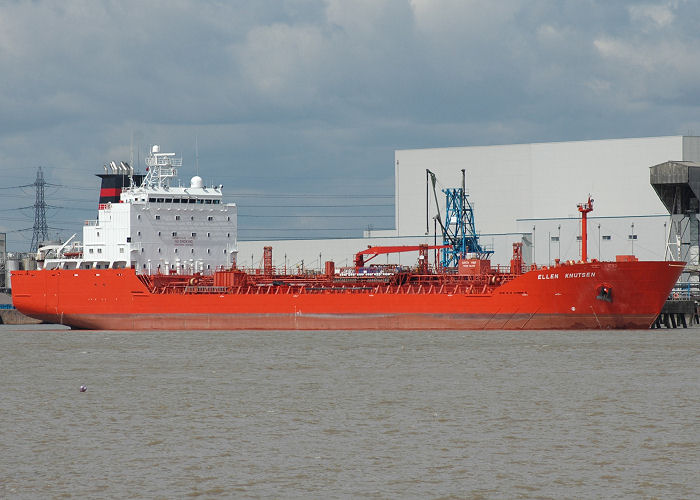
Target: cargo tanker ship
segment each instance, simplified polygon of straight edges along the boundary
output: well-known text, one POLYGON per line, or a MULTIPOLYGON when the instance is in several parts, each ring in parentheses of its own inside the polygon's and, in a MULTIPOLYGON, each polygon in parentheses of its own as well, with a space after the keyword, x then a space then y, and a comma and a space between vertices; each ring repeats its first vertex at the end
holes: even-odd
POLYGON ((490 254, 479 245, 464 188, 448 191, 442 246, 370 247, 355 254, 353 266, 337 269, 332 261, 326 262, 325 272, 281 273, 272 266, 272 247, 265 247, 262 269, 243 270, 236 266, 236 205, 221 203, 221 186, 204 186, 199 177, 194 177, 189 187, 169 186, 180 160, 154 146, 146 162, 150 170, 138 183, 127 164, 124 172, 104 174, 98 220, 85 222, 82 242, 39 249, 43 270, 13 272, 12 281, 14 307, 30 317, 79 329, 146 330, 150 329, 185 330, 295 329, 314 330, 449 330, 637 329, 651 327, 684 267, 682 262, 661 261, 643 262, 632 256, 618 256, 615 261, 605 262, 587 259, 586 216, 593 208, 592 198, 580 205, 582 250, 580 261, 558 262, 552 266, 524 265, 521 242, 514 243, 510 266, 491 265, 490 254), (418 258, 415 266, 367 265, 374 256, 405 251, 417 252, 418 258), (428 252, 431 248, 443 257, 430 266, 428 252), (114 176, 129 180, 115 185, 114 176), (460 222, 453 224, 454 213, 459 213, 460 222))

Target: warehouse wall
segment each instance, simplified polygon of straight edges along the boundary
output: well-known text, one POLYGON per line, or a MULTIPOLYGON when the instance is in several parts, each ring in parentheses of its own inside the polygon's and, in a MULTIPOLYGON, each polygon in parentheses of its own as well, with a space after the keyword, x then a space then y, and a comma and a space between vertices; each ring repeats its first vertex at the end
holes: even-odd
MULTIPOLYGON (((273 246, 275 265, 283 264, 286 252, 288 266, 299 265, 303 258, 306 267, 320 268, 324 260, 334 260, 339 267, 351 263, 354 253, 371 245, 413 245, 434 242, 432 217, 436 212, 432 193, 426 190, 426 168, 436 173, 439 182, 438 195, 440 210, 444 215, 444 197, 439 188, 460 187, 462 167, 467 171, 466 185, 475 213, 475 222, 483 243, 495 251, 494 263, 505 265, 509 262, 513 242, 523 242, 525 262, 547 264, 558 258, 564 260, 579 259, 581 246, 576 237, 581 232, 577 203, 584 202, 590 193, 595 200, 594 211, 589 216, 589 257, 611 260, 617 255, 633 253, 643 260, 665 260, 668 214, 649 183, 649 167, 669 160, 700 161, 700 137, 669 136, 661 137, 495 146, 405 150, 395 151, 395 193, 396 229, 391 231, 372 231, 370 238, 314 240, 239 241, 239 263, 247 267, 262 261, 262 250, 265 245, 273 246), (426 201, 428 201, 428 222, 426 231, 426 201)), ((418 255, 411 253, 399 257, 402 264, 414 264, 418 255)), ((386 262, 386 257, 377 257, 377 262, 386 262)))
MULTIPOLYGON (((457 187, 461 184, 461 168, 466 169, 468 193, 475 210, 475 218, 479 231, 493 233, 514 231, 517 218, 567 217, 577 214, 576 203, 585 201, 589 193, 596 199, 596 216, 654 215, 665 214, 665 210, 649 183, 649 166, 672 159, 697 161, 700 153, 700 137, 671 136, 667 137, 477 147, 466 147, 396 151, 395 155, 397 236, 424 234, 426 224, 426 201, 425 168, 434 171, 444 188, 457 187)), ((428 218, 436 213, 431 193, 428 218)))

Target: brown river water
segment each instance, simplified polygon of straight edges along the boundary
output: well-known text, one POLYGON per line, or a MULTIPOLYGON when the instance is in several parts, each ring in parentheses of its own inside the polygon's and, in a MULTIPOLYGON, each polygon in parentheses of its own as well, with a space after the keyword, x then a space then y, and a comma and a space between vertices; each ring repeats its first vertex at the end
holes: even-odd
POLYGON ((111 332, 70 331, 48 326, 2 327, 0 336, 0 498, 498 498, 700 498, 700 329, 605 332, 111 332))

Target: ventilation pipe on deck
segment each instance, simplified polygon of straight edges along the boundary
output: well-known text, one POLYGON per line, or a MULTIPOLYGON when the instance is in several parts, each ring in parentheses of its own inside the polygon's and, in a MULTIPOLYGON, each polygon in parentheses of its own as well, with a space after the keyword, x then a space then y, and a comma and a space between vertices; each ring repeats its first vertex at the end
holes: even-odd
POLYGON ((587 262, 587 214, 593 210, 593 200, 589 194, 588 199, 586 203, 578 204, 578 209, 582 216, 581 223, 581 239, 582 243, 581 252, 581 259, 583 263, 587 262))
POLYGON ((264 275, 269 276, 273 275, 272 256, 272 246, 265 246, 264 249, 263 261, 263 265, 264 269, 263 268, 264 275))

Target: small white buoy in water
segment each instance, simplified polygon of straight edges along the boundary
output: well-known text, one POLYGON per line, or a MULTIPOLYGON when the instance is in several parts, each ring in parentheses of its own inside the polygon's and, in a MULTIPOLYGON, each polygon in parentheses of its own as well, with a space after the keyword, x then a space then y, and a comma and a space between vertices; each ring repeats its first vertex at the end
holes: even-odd
POLYGON ((81 385, 80 388, 80 392, 86 392, 87 390, 87 386, 85 385, 81 385))

